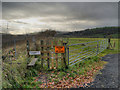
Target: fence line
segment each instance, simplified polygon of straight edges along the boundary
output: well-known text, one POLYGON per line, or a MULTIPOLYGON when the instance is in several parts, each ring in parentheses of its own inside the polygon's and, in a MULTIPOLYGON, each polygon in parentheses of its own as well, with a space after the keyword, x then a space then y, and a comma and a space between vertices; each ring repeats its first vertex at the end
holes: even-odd
MULTIPOLYGON (((57 69, 60 63, 61 60, 62 63, 61 64, 65 63, 64 62, 69 65, 71 66, 80 61, 92 56, 96 56, 97 55, 107 48, 108 43, 108 39, 101 40, 88 42, 84 43, 80 43, 68 45, 64 44, 66 45, 64 45, 62 41, 61 44, 62 46, 66 46, 65 47, 65 54, 61 54, 61 58, 57 53, 54 53, 53 56, 51 52, 51 54, 48 52, 45 51, 50 51, 50 49, 53 53, 54 52, 54 48, 53 47, 56 45, 56 46, 60 44, 61 43, 59 42, 63 40, 56 40, 54 42, 55 45, 52 45, 52 50, 51 49, 50 41, 45 42, 47 43, 43 43, 44 41, 44 39, 41 39, 41 42, 39 39, 39 44, 38 45, 38 42, 37 41, 38 46, 40 43, 41 44, 40 47, 41 51, 42 49, 41 54, 41 64, 43 68, 43 64, 44 62, 43 60, 45 55, 48 55, 44 58, 48 58, 47 59, 48 68, 50 68, 50 64, 52 65, 52 69, 55 65, 54 64, 54 60, 52 59, 55 59, 56 67, 57 69), (68 63, 67 63, 64 61, 68 60, 68 63), (46 49, 44 52, 43 49, 46 49), (47 52, 46 53, 46 54, 43 53, 47 52), (52 61, 52 63, 49 62, 52 61), (59 58, 60 60, 57 59, 59 58)), ((13 49, 14 53, 14 56, 16 59, 18 55, 20 55, 19 53, 21 52, 18 50, 21 50, 16 47, 19 46, 21 42, 25 42, 25 43, 22 44, 25 44, 23 48, 27 49, 25 49, 22 49, 22 52, 24 52, 24 50, 26 51, 27 50, 29 51, 30 49, 33 50, 30 47, 27 47, 27 48, 26 47, 26 40, 24 39, 25 40, 20 40, 14 39, 11 44, 12 44, 12 48, 11 52, 13 49)), ((36 45, 36 39, 34 37, 29 41, 29 44, 28 41, 27 42, 28 46, 29 46, 30 43, 30 46, 35 50, 39 49, 38 48, 36 45), (31 43, 33 43, 33 47, 32 45, 31 43)), ((11 61, 10 56, 7 56, 9 57, 9 61, 10 59, 11 61)), ((51 40, 53 40, 52 38, 51 40)))

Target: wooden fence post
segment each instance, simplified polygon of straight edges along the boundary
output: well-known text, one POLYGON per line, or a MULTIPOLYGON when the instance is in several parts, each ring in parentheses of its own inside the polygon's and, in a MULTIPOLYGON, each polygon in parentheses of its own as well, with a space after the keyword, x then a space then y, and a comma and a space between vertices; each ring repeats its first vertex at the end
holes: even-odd
MULTIPOLYGON (((27 55, 28 59, 30 57, 29 53, 30 49, 30 45, 28 39, 27 41, 27 55)), ((29 59, 27 61, 27 65, 29 63, 29 59)), ((27 68, 28 68, 28 67, 27 66, 27 68)))
MULTIPOLYGON (((64 57, 64 53, 61 53, 61 65, 63 69, 64 67, 64 62, 63 64, 64 57)), ((61 40, 61 45, 63 45, 63 40, 61 40)))
POLYGON ((107 49, 111 49, 109 48, 112 47, 111 42, 111 36, 109 36, 108 39, 108 45, 107 49))
POLYGON ((43 47, 42 45, 44 44, 43 40, 41 40, 41 66, 43 69, 43 59, 44 53, 42 52, 44 48, 43 47))
POLYGON ((27 53, 28 57, 30 57, 29 53, 30 49, 29 45, 29 41, 27 39, 27 53))
POLYGON ((63 53, 64 55, 63 59, 65 67, 66 68, 68 68, 66 62, 66 51, 67 45, 66 47, 67 43, 63 43, 63 45, 65 48, 65 53, 63 53))
POLYGON ((14 40, 14 45, 15 57, 16 59, 16 40, 14 40))
MULTIPOLYGON (((50 57, 49 52, 47 54, 48 58, 47 59, 48 68, 50 68, 50 62, 49 61, 50 57)), ((47 47, 47 51, 50 51, 49 44, 50 46, 50 44, 48 39, 46 45, 49 45, 47 47)))
POLYGON ((51 54, 52 64, 52 68, 50 69, 54 69, 54 50, 53 45, 53 41, 51 41, 51 54))
MULTIPOLYGON (((56 65, 56 70, 58 67, 58 53, 55 53, 56 65)), ((58 45, 58 41, 55 41, 56 47, 58 45)))
POLYGON ((68 66, 69 64, 69 45, 67 48, 68 60, 68 66))
POLYGON ((115 48, 115 41, 113 41, 113 48, 115 48))

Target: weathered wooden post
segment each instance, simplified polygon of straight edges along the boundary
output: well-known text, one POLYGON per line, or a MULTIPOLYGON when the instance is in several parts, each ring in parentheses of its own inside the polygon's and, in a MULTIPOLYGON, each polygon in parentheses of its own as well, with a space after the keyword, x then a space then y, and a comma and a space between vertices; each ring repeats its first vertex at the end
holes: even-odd
POLYGON ((44 48, 43 49, 43 45, 44 43, 42 39, 41 42, 41 66, 43 69, 43 59, 44 53, 42 52, 44 48))
MULTIPOLYGON (((29 53, 30 49, 29 42, 27 39, 27 57, 29 58, 30 57, 29 53)), ((29 64, 29 60, 27 60, 27 64, 29 64)), ((27 73, 25 73, 25 78, 27 75, 27 73)), ((29 68, 27 65, 27 70, 29 68)))
MULTIPOLYGON (((67 45, 67 56, 68 62, 68 67, 69 65, 69 45, 67 45)), ((69 38, 67 38, 67 44, 69 43, 69 38)))
POLYGON ((27 39, 27 53, 28 57, 30 57, 29 53, 30 49, 29 45, 29 41, 27 39))
POLYGON ((52 68, 50 69, 54 69, 54 50, 53 45, 53 41, 51 41, 51 54, 52 64, 52 68))
POLYGON ((65 51, 63 52, 65 53, 61 53, 61 60, 62 68, 65 68, 63 67, 67 68, 66 59, 66 44, 68 43, 64 43, 63 40, 62 38, 61 45, 64 46, 65 51))
MULTIPOLYGON (((61 67, 64 68, 64 62, 63 64, 64 57, 64 53, 61 53, 61 67)), ((63 45, 63 40, 61 40, 61 45, 63 45)))
POLYGON ((113 48, 115 48, 115 41, 113 41, 113 48))
POLYGON ((68 60, 68 66, 69 64, 69 46, 67 46, 67 50, 68 58, 67 56, 68 60))
MULTIPOLYGON (((58 53, 55 53, 56 65, 56 70, 58 67, 58 53)), ((56 47, 58 45, 58 41, 55 41, 56 47)))
POLYGON ((48 68, 50 68, 50 62, 49 61, 50 57, 49 52, 50 54, 49 50, 50 51, 49 45, 49 41, 48 39, 46 45, 48 45, 47 48, 47 52, 48 50, 47 57, 48 55, 47 60, 48 68))
POLYGON ((108 49, 110 49, 110 37, 108 37, 108 49))
POLYGON ((111 41, 111 35, 109 35, 108 38, 108 45, 107 49, 110 49, 110 45, 112 48, 111 41))
POLYGON ((66 55, 67 45, 66 47, 67 43, 63 43, 63 45, 65 48, 65 53, 62 54, 64 55, 63 59, 65 66, 65 68, 68 68, 66 62, 66 55))
POLYGON ((16 57, 16 40, 14 40, 14 47, 15 59, 16 57))

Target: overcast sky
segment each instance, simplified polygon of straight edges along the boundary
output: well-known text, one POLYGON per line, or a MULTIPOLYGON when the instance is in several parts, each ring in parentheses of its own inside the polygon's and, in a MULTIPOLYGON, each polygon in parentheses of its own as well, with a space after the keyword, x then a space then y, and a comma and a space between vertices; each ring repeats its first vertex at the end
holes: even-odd
POLYGON ((118 3, 116 2, 56 2, 58 3, 52 2, 37 2, 39 3, 31 2, 23 2, 25 3, 19 2, 3 2, 2 5, 2 12, 3 26, 3 30, 12 34, 23 34, 27 33, 36 32, 47 29, 52 29, 60 31, 78 31, 83 30, 89 28, 99 27, 110 26, 118 26, 118 3), (7 27, 7 22, 8 24, 8 30, 7 27))

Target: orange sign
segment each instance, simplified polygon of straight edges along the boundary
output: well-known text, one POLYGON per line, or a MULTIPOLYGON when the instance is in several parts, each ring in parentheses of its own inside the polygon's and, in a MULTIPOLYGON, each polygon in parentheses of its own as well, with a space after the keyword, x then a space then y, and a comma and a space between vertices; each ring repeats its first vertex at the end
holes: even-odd
POLYGON ((65 53, 65 47, 63 46, 55 46, 55 53, 65 53))

